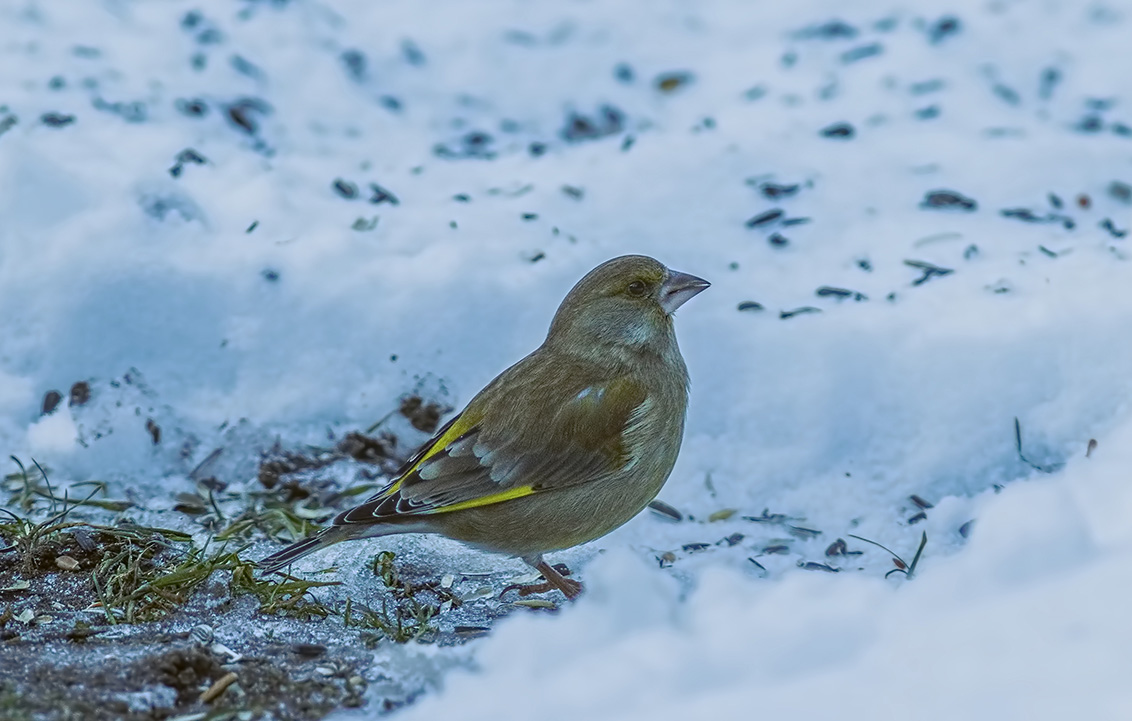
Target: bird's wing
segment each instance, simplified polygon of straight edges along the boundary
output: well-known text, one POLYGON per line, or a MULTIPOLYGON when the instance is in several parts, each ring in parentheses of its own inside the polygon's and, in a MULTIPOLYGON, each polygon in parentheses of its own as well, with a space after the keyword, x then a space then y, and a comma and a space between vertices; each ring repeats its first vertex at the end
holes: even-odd
POLYGON ((493 504, 557 488, 581 484, 603 479, 633 463, 625 438, 651 404, 644 386, 624 376, 609 381, 585 385, 561 383, 561 391, 569 396, 550 407, 558 409, 547 417, 524 411, 524 404, 504 398, 494 403, 475 403, 448 423, 407 463, 393 483, 360 505, 336 517, 334 524, 374 523, 399 517, 441 513, 493 504))

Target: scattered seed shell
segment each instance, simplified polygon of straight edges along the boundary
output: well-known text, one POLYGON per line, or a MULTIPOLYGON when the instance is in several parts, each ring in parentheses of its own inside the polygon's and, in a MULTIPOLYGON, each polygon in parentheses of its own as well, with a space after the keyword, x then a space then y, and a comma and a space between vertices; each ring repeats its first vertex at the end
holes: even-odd
POLYGON ((838 122, 825 127, 820 131, 820 135, 827 138, 842 139, 848 140, 853 138, 856 132, 854 126, 846 122, 838 122))
POLYGON ((914 494, 909 497, 912 502, 917 506, 922 509, 930 509, 934 507, 933 504, 925 500, 917 495, 914 494))
POLYGON ((215 643, 210 648, 212 653, 219 656, 228 656, 226 663, 235 663, 243 658, 242 655, 223 644, 219 643, 215 643))
POLYGON ((670 505, 659 500, 654 500, 648 504, 649 509, 661 517, 677 522, 683 521, 683 514, 677 509, 670 505))
POLYGON ((325 645, 313 643, 300 643, 293 645, 292 650, 298 655, 307 658, 316 658, 326 654, 327 648, 325 645))
POLYGON ((1119 201, 1127 204, 1132 202, 1132 185, 1118 180, 1113 180, 1107 188, 1110 196, 1119 201))
POLYGON ((775 208, 763 212, 747 220, 745 224, 747 228, 753 228, 767 225, 783 217, 786 213, 781 209, 775 208))
POLYGON ((718 541, 716 545, 725 545, 729 547, 733 547, 745 539, 744 534, 736 532, 718 541))
POLYGON ((70 390, 69 406, 81 406, 89 402, 91 395, 91 389, 89 384, 85 381, 80 381, 73 384, 70 390))
POLYGON ((663 93, 671 93, 692 83, 694 79, 694 75, 686 71, 674 71, 664 73, 658 76, 655 81, 655 85, 658 90, 663 93))
POLYGON ((785 514, 775 513, 770 513, 768 509, 764 509, 760 516, 742 516, 743 520, 764 523, 781 523, 787 520, 791 520, 785 514))
POLYGON ((804 539, 815 538, 823 533, 819 530, 812 529, 796 526, 787 526, 787 529, 791 535, 804 539))
POLYGON ((928 191, 919 207, 926 209, 950 209, 973 212, 977 209, 977 201, 952 190, 941 189, 928 191))
POLYGON ((50 390, 45 394, 41 411, 42 415, 49 415, 56 409, 62 400, 62 394, 55 390, 50 390))
POLYGON ((786 311, 788 310, 780 311, 780 319, 783 320, 789 319, 799 315, 817 313, 822 313, 821 309, 808 306, 806 306, 786 311))
POLYGON ((214 639, 214 631, 212 627, 206 624, 200 624, 193 627, 189 633, 189 637, 192 642, 199 645, 204 646, 211 644, 214 639))
POLYGON ((771 182, 765 182, 760 187, 760 191, 766 198, 774 200, 774 199, 790 197, 796 194, 800 188, 799 184, 782 185, 771 182))
POLYGON ((831 573, 836 573, 840 572, 840 568, 833 567, 822 563, 810 561, 803 561, 799 560, 796 565, 803 570, 820 571, 831 573))
POLYGON ((495 592, 493 586, 481 586, 471 592, 460 597, 460 601, 469 601, 493 596, 495 592))

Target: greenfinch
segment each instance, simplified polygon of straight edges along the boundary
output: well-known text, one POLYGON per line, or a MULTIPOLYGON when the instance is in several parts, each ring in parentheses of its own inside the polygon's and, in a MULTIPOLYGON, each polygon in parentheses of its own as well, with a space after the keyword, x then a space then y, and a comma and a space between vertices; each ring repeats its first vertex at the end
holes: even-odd
POLYGON ((631 254, 604 262, 581 279, 561 302, 543 345, 495 378, 405 464, 390 484, 360 505, 338 515, 329 527, 262 560, 258 565, 268 573, 336 542, 404 533, 437 533, 481 549, 516 556, 544 575, 544 590, 557 589, 574 599, 582 584, 565 577, 543 559, 543 554, 576 546, 607 534, 635 516, 656 496, 673 468, 682 441, 689 379, 674 333, 673 311, 710 285, 698 277, 668 269, 653 258, 631 254))

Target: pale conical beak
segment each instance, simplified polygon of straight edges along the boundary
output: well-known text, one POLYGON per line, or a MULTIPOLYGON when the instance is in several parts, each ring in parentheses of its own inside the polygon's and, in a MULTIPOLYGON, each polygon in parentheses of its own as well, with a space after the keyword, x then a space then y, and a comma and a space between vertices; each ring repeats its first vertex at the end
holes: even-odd
POLYGON ((668 277, 661 286, 659 302, 666 313, 671 314, 690 299, 710 286, 709 282, 698 277, 677 271, 670 271, 668 277))

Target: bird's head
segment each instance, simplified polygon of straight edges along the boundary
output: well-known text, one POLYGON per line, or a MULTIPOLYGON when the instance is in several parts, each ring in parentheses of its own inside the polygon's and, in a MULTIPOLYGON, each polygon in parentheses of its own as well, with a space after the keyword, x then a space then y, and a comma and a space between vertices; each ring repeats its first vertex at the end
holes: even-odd
POLYGON ((649 256, 628 255, 612 259, 596 267, 579 281, 562 302, 551 325, 547 340, 548 344, 586 354, 608 352, 616 348, 626 351, 654 351, 662 355, 675 350, 672 315, 677 308, 710 285, 707 281, 691 275, 672 270, 649 256))

